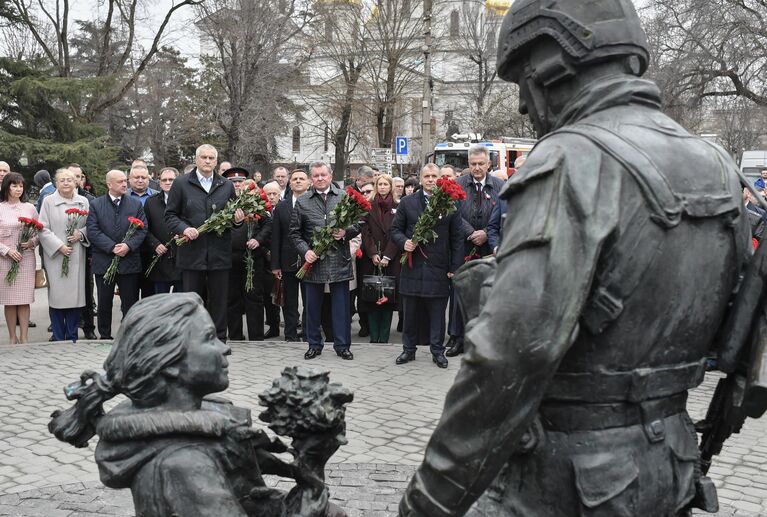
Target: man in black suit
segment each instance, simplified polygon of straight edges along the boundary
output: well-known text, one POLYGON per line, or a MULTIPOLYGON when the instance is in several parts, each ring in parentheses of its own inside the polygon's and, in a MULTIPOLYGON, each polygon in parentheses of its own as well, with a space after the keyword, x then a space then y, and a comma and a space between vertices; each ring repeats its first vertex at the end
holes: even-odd
POLYGON ((445 316, 450 286, 450 279, 463 262, 463 248, 464 234, 460 214, 454 213, 442 219, 433 227, 438 236, 435 241, 420 246, 421 252, 411 239, 416 223, 425 210, 430 196, 439 176, 439 168, 434 164, 426 164, 421 171, 421 190, 401 200, 391 227, 391 239, 405 252, 412 252, 412 267, 402 266, 400 278, 400 290, 403 312, 403 352, 396 358, 396 364, 403 364, 414 360, 418 338, 419 316, 425 313, 428 319, 430 332, 429 341, 433 361, 439 368, 446 368, 449 364, 444 354, 445 316))
POLYGON ((144 243, 145 253, 149 260, 142 264, 145 271, 148 267, 154 255, 158 255, 159 259, 148 277, 152 284, 154 294, 168 293, 173 289, 175 293, 181 290, 181 284, 180 273, 177 268, 175 259, 177 250, 175 245, 166 246, 174 234, 169 230, 165 220, 165 211, 171 186, 179 174, 178 170, 172 167, 165 167, 160 172, 159 176, 160 192, 146 200, 144 207, 146 217, 149 224, 147 237, 144 243))
POLYGON ((278 203, 273 212, 273 220, 271 246, 271 270, 273 275, 283 283, 284 294, 283 315, 285 322, 285 341, 294 342, 300 341, 297 329, 299 316, 298 305, 299 288, 303 291, 300 281, 294 276, 303 263, 303 259, 290 238, 289 233, 291 216, 296 200, 308 190, 310 182, 307 174, 304 170, 297 169, 290 174, 289 181, 291 193, 288 197, 278 203))
MULTIPOLYGON (((488 149, 480 144, 474 144, 469 148, 468 153, 470 174, 461 176, 456 180, 466 193, 466 200, 459 203, 459 213, 468 234, 464 242, 464 256, 472 256, 486 257, 493 254, 493 248, 489 241, 490 225, 495 206, 499 204, 500 200, 499 196, 504 182, 488 173, 491 167, 490 155, 488 149)), ((463 319, 458 306, 457 299, 453 297, 450 304, 450 314, 448 332, 450 337, 446 357, 453 357, 462 353, 464 349, 464 330, 463 319)))
POLYGON ((110 170, 106 176, 107 194, 97 198, 91 202, 87 222, 87 231, 93 253, 93 270, 95 274, 98 300, 97 325, 101 339, 112 339, 111 329, 114 288, 116 284, 119 289, 123 317, 138 300, 140 279, 142 275, 139 251, 147 233, 146 227, 147 223, 141 203, 137 200, 127 195, 127 179, 124 172, 117 170, 110 170), (114 283, 110 284, 105 283, 104 276, 114 256, 121 257, 114 283), (126 242, 122 242, 130 226, 129 217, 140 219, 144 224, 144 228, 137 229, 131 238, 126 242))
MULTIPOLYGON (((227 230, 220 236, 212 232, 201 235, 196 228, 215 212, 222 210, 229 200, 236 197, 233 184, 214 172, 217 161, 217 150, 212 145, 204 144, 196 149, 195 169, 175 180, 170 190, 165 215, 169 231, 186 237, 189 242, 179 247, 177 253, 177 267, 181 270, 183 290, 187 292, 195 292, 205 300, 207 309, 213 319, 219 340, 227 341, 227 307, 229 272, 231 265, 231 231, 227 230)), ((235 213, 234 222, 239 226, 246 216, 239 208, 235 213)))

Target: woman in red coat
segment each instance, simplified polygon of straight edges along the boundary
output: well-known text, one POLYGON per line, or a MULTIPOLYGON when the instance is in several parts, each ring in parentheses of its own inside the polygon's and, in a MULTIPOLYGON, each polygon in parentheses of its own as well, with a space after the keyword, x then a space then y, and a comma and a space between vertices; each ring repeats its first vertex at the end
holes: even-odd
MULTIPOLYGON (((390 230, 398 202, 393 193, 393 182, 391 176, 381 175, 375 182, 373 195, 370 199, 372 208, 366 219, 362 231, 362 247, 364 254, 360 264, 360 280, 366 275, 382 274, 396 277, 395 287, 399 281, 400 264, 399 260, 400 254, 399 249, 390 239, 390 230)), ((360 299, 361 310, 369 313, 370 337, 370 343, 388 343, 393 312, 396 308, 396 296, 390 296, 385 302, 365 300, 360 299)))

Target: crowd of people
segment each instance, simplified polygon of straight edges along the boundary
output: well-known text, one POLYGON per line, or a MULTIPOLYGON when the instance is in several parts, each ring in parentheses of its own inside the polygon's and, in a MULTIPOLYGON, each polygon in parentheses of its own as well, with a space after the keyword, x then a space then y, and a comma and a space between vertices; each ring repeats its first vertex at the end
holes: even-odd
POLYGON ((51 340, 77 342, 79 327, 87 339, 112 339, 113 296, 118 295, 123 316, 140 298, 167 292, 196 292, 205 302, 220 340, 246 340, 259 341, 280 336, 280 311, 284 320, 284 341, 307 343, 306 360, 319 357, 327 341, 344 360, 352 360, 351 316, 359 314, 359 337, 369 337, 371 343, 388 343, 397 312, 397 330, 402 332, 403 349, 394 362, 402 364, 415 360, 417 345, 427 346, 434 363, 441 368, 463 351, 463 323, 450 278, 465 261, 492 255, 498 246, 505 207, 499 196, 504 182, 491 168, 488 149, 478 144, 469 149, 469 168, 462 170, 427 163, 416 177, 391 177, 370 166, 360 166, 349 186, 367 198, 371 208, 362 220, 332 232, 336 245, 320 256, 311 248, 318 229, 334 225, 334 208, 348 194, 325 162, 314 162, 306 170, 277 167, 266 182, 258 172, 220 162, 216 148, 204 144, 197 149, 194 164, 181 173, 171 166, 160 169, 154 177, 143 160, 133 160, 128 173, 111 169, 105 176, 107 193, 94 198, 80 166, 75 163, 56 171, 52 179, 45 170, 34 175, 39 194, 36 204, 28 203, 29 184, 0 161, 0 274, 6 275, 14 262, 19 264, 19 274, 13 283, 3 282, 0 291, 11 343, 28 342, 29 308, 34 299, 37 247, 47 279, 51 340), (454 178, 467 195, 454 213, 437 222, 434 241, 416 247, 412 233, 440 177, 454 178), (247 215, 238 209, 234 214, 232 227, 221 233, 197 231, 203 222, 246 189, 261 188, 273 207, 271 215, 246 224, 247 215), (40 221, 42 229, 22 244, 20 215, 40 221), (389 281, 387 295, 364 286, 368 279, 389 281), (301 280, 295 275, 306 263, 312 266, 301 280), (256 273, 246 282, 246 263, 256 273), (401 265, 402 253, 409 253, 410 260, 401 265))

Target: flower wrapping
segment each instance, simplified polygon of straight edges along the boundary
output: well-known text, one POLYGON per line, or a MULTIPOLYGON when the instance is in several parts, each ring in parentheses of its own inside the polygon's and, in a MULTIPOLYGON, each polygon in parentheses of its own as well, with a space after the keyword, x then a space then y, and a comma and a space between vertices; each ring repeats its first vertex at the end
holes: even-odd
MULTIPOLYGON (((360 193, 350 186, 346 190, 347 195, 342 198, 334 208, 333 213, 335 224, 332 226, 325 226, 316 231, 312 239, 311 248, 320 260, 324 257, 326 253, 336 246, 337 241, 333 238, 333 232, 340 229, 344 229, 360 221, 372 208, 370 202, 360 193)), ((296 274, 297 279, 303 279, 313 266, 313 263, 305 262, 296 274)))
MULTIPOLYGON (((196 228, 199 234, 203 234, 213 232, 220 236, 235 224, 234 217, 237 209, 242 209, 246 216, 254 216, 263 217, 268 215, 272 210, 272 206, 263 190, 259 188, 253 183, 247 189, 242 191, 238 198, 230 199, 222 209, 216 212, 215 204, 213 207, 214 213, 203 222, 203 224, 196 228)), ((174 239, 177 246, 182 246, 190 241, 184 236, 180 236, 174 239)))
MULTIPOLYGON (((67 223, 65 233, 67 238, 72 236, 78 228, 80 221, 88 216, 88 211, 77 208, 70 208, 65 211, 67 218, 67 223)), ((63 259, 60 273, 62 277, 68 276, 69 270, 70 256, 64 256, 63 259)), ((69 245, 68 238, 65 244, 69 245)))
MULTIPOLYGON (((457 210, 456 202, 467 198, 462 187, 452 179, 443 177, 437 180, 436 186, 432 191, 426 208, 416 223, 411 240, 420 250, 421 254, 426 256, 420 246, 436 240, 438 236, 434 228, 439 220, 453 213, 457 210)), ((406 263, 412 269, 412 252, 406 252, 400 259, 402 266, 406 263)))
MULTIPOLYGON (((121 257, 115 254, 107 270, 104 275, 103 279, 106 284, 113 284, 117 273, 119 264, 121 257)), ((144 224, 141 220, 134 217, 127 217, 130 224, 128 229, 121 243, 126 243, 133 235, 137 229, 144 229, 144 224)))
MULTIPOLYGON (((22 228, 19 237, 16 248, 16 252, 23 253, 22 245, 27 242, 32 238, 40 231, 44 228, 43 224, 34 218, 22 217, 18 217, 18 221, 22 224, 22 228)), ((12 261, 11 266, 5 278, 7 284, 12 286, 17 277, 20 266, 20 262, 12 261)))

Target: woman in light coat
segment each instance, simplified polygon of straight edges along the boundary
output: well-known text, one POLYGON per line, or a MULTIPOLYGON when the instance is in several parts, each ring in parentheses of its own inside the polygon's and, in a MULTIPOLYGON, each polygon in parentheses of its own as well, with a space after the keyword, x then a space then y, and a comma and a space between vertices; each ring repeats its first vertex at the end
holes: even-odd
POLYGON ((86 211, 89 209, 89 201, 84 197, 77 194, 77 186, 74 174, 67 169, 60 169, 55 176, 56 191, 44 199, 40 214, 40 220, 46 227, 39 236, 44 253, 44 263, 48 279, 49 312, 55 341, 71 340, 76 343, 78 335, 78 326, 81 307, 85 306, 85 269, 86 253, 84 247, 89 246, 85 228, 87 217, 80 217, 73 235, 67 237, 66 232, 69 217, 66 213, 67 209, 75 208, 86 211), (62 275, 62 266, 65 256, 69 257, 68 275, 62 275))

